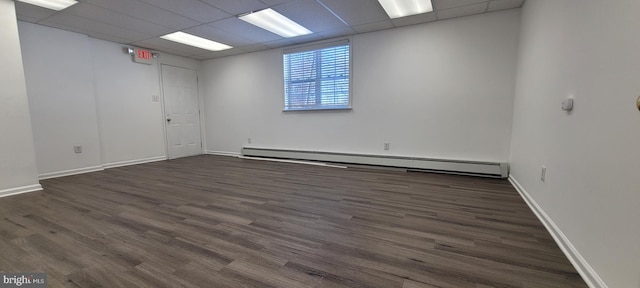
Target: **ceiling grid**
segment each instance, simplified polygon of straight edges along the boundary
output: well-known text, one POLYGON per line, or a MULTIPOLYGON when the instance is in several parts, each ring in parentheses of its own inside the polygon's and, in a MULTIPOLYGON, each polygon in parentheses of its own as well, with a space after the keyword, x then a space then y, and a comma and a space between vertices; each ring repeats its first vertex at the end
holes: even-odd
POLYGON ((369 0, 180 0, 77 0, 80 2, 62 11, 55 11, 16 1, 16 11, 19 20, 48 26, 80 33, 96 38, 202 60, 258 51, 331 38, 441 20, 521 7, 525 0, 431 0, 435 11, 401 18, 390 19, 378 1, 369 0), (267 8, 272 9, 312 31, 312 34, 290 38, 285 38, 240 20, 236 16, 267 8), (231 49, 214 52, 177 43, 159 37, 177 31, 183 32, 232 46, 231 49))

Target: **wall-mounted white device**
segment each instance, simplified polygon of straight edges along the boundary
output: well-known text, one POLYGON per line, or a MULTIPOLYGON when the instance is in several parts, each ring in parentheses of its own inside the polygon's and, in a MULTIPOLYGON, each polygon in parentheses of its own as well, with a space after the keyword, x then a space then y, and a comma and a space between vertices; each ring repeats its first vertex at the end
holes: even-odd
POLYGON ((562 105, 561 107, 563 111, 567 111, 567 112, 572 110, 573 109, 574 99, 569 97, 570 98, 567 98, 562 101, 562 105))

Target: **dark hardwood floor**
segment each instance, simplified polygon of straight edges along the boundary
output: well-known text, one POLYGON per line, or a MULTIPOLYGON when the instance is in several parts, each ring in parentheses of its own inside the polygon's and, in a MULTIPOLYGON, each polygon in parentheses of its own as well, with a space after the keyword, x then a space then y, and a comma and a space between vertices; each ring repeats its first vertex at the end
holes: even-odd
POLYGON ((50 287, 457 287, 587 287, 539 221, 506 180, 411 172, 400 172, 355 168, 344 169, 213 156, 199 156, 111 169, 105 171, 41 181, 45 191, 0 198, 0 272, 47 272, 50 287))

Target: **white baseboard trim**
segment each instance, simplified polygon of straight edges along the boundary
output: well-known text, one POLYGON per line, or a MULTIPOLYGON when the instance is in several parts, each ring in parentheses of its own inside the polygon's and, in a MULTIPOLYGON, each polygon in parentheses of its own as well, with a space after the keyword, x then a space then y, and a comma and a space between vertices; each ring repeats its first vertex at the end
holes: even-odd
POLYGON ((60 171, 40 174, 39 177, 40 180, 67 176, 86 173, 100 171, 104 170, 102 166, 90 166, 92 167, 87 167, 75 169, 60 171))
POLYGON ((234 157, 239 157, 242 155, 239 153, 235 152, 217 151, 210 150, 206 150, 205 149, 204 154, 213 155, 227 156, 234 157))
POLYGON ((109 163, 103 164, 103 168, 107 169, 125 166, 140 164, 152 162, 162 161, 167 160, 167 156, 156 156, 158 157, 153 157, 141 159, 124 161, 109 163))
POLYGON ((20 194, 31 192, 39 191, 43 189, 41 185, 39 184, 33 184, 35 185, 31 185, 13 188, 2 190, 0 190, 0 197, 5 197, 20 194))
POLYGON ((68 170, 47 173, 39 174, 39 180, 43 180, 47 179, 67 176, 86 173, 100 171, 111 168, 133 165, 166 160, 168 158, 165 156, 157 156, 159 157, 154 157, 142 159, 125 161, 118 162, 108 163, 101 165, 68 170))
POLYGON ((543 224, 549 232, 555 241, 576 269, 588 286, 592 288, 606 288, 608 287, 572 244, 569 240, 555 223, 548 215, 528 193, 511 174, 510 174, 508 179, 537 217, 543 224))
POLYGON ((101 171, 105 169, 146 163, 166 160, 168 158, 165 156, 157 156, 159 157, 154 157, 142 159, 125 161, 118 162, 108 163, 101 165, 68 170, 39 174, 39 180, 42 180, 67 176, 92 172, 101 171))

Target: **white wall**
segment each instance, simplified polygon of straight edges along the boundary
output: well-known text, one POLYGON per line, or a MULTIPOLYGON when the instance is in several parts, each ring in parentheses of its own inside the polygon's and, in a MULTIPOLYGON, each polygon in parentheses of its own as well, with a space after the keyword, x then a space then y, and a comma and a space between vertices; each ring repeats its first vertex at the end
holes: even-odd
POLYGON ((640 217, 640 189, 638 183, 640 168, 640 113, 635 106, 636 99, 640 94, 640 39, 637 35, 640 28, 640 1, 634 0, 607 1, 606 6, 599 0, 548 1, 526 1, 523 11, 511 154, 511 175, 556 225, 578 255, 584 258, 585 271, 595 270, 593 282, 598 283, 598 275, 608 287, 640 287, 640 231, 638 224, 640 217), (568 95, 575 96, 575 110, 569 114, 560 110, 560 102, 568 95), (542 164, 548 168, 545 183, 539 179, 542 164))
POLYGON ((352 37, 353 73, 353 111, 293 112, 283 113, 282 49, 278 49, 205 61, 201 65, 201 89, 205 99, 207 150, 238 153, 249 137, 253 140, 251 146, 358 153, 398 155, 473 160, 504 161, 508 160, 517 51, 519 22, 519 10, 506 11, 357 35, 352 37), (383 142, 391 142, 391 151, 383 151, 383 142))
POLYGON ((106 166, 124 162, 141 161, 166 157, 164 119, 161 102, 152 102, 152 96, 156 95, 162 98, 159 71, 160 64, 168 64, 186 68, 197 69, 198 61, 163 53, 150 65, 135 63, 123 50, 124 45, 91 38, 91 50, 93 54, 94 79, 99 119, 99 129, 102 142, 102 158, 106 166))
POLYGON ((102 143, 102 153, 103 163, 107 164, 165 156, 164 131, 161 102, 152 102, 152 95, 160 95, 157 63, 149 65, 132 62, 131 58, 123 49, 123 45, 95 39, 90 39, 90 45, 93 55, 92 59, 94 70, 95 90, 99 120, 99 130, 102 143))
POLYGON ((92 57, 88 36, 24 22, 19 22, 19 26, 27 86, 39 174, 43 177, 55 176, 65 172, 100 168, 101 162, 96 107, 94 94, 92 57), (74 145, 81 145, 83 150, 81 154, 74 153, 74 145))
POLYGON ((14 6, 14 2, 9 0, 0 0, 0 42, 2 46, 0 54, 0 86, 2 90, 0 94, 0 138, 0 196, 8 194, 40 189, 37 176, 36 158, 34 148, 28 100, 21 54, 19 37, 14 6))
POLYGON ((120 165, 165 159, 166 155, 160 77, 160 64, 167 64, 194 69, 198 68, 198 61, 164 53, 151 65, 134 63, 124 49, 126 45, 95 39, 76 33, 19 21, 20 34, 23 45, 22 49, 26 69, 27 87, 30 102, 40 177, 50 177, 89 171, 120 165), (83 153, 77 155, 73 150, 73 145, 83 145, 83 153), (158 95, 161 102, 152 102, 152 95, 158 95))

